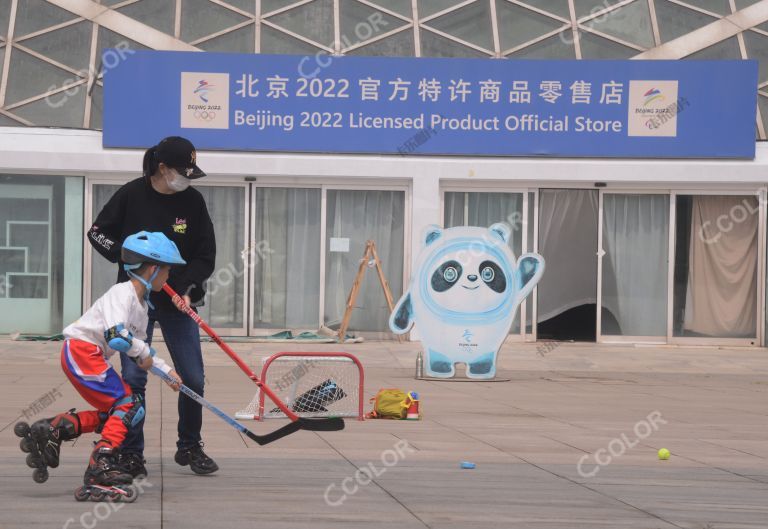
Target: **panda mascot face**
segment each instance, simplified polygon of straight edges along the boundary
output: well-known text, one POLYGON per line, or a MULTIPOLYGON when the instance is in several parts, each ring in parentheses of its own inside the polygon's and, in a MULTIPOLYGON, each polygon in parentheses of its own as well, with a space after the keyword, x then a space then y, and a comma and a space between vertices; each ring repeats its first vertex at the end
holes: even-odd
POLYGON ((462 227, 443 229, 436 226, 429 227, 424 237, 425 246, 417 261, 417 265, 408 289, 397 303, 389 321, 390 329, 397 334, 407 333, 415 323, 424 346, 426 374, 430 376, 445 378, 454 376, 456 362, 466 363, 468 377, 485 379, 495 377, 497 353, 509 331, 519 305, 539 280, 544 270, 544 260, 538 254, 523 254, 517 262, 508 245, 511 232, 509 226, 500 222, 488 228, 462 227))
POLYGON ((433 302, 447 311, 487 313, 500 306, 509 298, 509 284, 511 279, 508 275, 509 265, 503 255, 494 255, 493 249, 484 248, 485 245, 475 244, 468 249, 456 249, 446 252, 439 252, 432 265, 426 270, 429 281, 427 285, 428 294, 433 302))

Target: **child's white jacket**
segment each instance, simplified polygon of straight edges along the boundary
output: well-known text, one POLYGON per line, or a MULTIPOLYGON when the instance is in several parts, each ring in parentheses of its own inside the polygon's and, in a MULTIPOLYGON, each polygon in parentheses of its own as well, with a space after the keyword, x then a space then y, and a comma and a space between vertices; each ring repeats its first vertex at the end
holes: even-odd
MULTIPOLYGON (((101 297, 76 321, 64 329, 63 334, 66 339, 76 339, 96 345, 101 349, 107 359, 116 353, 115 349, 110 348, 105 337, 105 331, 121 323, 133 336, 133 345, 127 354, 132 357, 147 357, 150 353, 150 348, 145 342, 147 336, 146 331, 148 324, 148 308, 146 302, 140 300, 134 287, 130 280, 113 286, 101 297)), ((162 359, 156 356, 153 359, 153 365, 167 374, 171 371, 170 366, 162 359)))

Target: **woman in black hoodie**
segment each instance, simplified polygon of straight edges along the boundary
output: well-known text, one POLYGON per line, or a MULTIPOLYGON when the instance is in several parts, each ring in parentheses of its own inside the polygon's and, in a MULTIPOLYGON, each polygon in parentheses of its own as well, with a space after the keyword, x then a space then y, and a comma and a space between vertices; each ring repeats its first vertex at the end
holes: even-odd
MULTIPOLYGON (((216 248, 213 225, 201 193, 190 186, 191 180, 206 176, 196 163, 196 152, 192 143, 182 137, 168 137, 146 151, 143 163, 143 176, 125 184, 110 199, 99 214, 88 233, 88 240, 99 253, 110 261, 119 263, 121 245, 126 236, 139 231, 162 232, 176 244, 187 265, 173 268, 167 284, 180 293, 188 305, 201 305, 205 294, 205 282, 214 271, 216 248)), ((156 292, 150 298, 149 322, 146 341, 151 342, 155 322, 159 323, 174 366, 187 386, 200 395, 204 395, 204 369, 197 324, 175 306, 164 292, 156 292)), ((177 450, 174 460, 181 465, 189 465, 196 474, 209 474, 219 469, 216 463, 204 452, 201 437, 202 407, 180 392, 178 407, 179 416, 177 450)), ((143 421, 129 431, 121 449, 120 467, 135 477, 145 476, 143 421)), ((134 393, 144 399, 148 373, 138 368, 126 355, 121 353, 122 375, 134 393)), ((127 280, 121 263, 116 281, 121 282, 127 280)))

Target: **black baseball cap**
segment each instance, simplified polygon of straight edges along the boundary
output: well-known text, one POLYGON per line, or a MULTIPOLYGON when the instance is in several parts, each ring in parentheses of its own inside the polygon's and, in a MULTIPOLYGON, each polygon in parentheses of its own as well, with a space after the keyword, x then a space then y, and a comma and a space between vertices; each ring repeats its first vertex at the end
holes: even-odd
POLYGON ((190 141, 185 138, 177 136, 172 136, 164 138, 156 147, 156 153, 157 161, 177 170, 184 176, 189 179, 196 179, 206 176, 206 173, 201 170, 196 164, 196 151, 194 146, 190 141))

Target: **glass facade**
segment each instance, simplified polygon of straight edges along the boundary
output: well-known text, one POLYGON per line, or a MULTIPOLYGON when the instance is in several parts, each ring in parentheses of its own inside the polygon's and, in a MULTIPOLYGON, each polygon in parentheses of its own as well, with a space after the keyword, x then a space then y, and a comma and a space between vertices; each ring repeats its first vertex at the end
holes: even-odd
MULTIPOLYGON (((403 286, 405 193, 401 191, 363 191, 305 188, 256 187, 196 185, 204 197, 214 225, 217 241, 217 255, 215 271, 209 281, 206 303, 199 311, 202 318, 224 333, 234 333, 265 334, 261 329, 278 330, 285 329, 316 330, 321 322, 321 282, 325 279, 324 325, 338 328, 346 306, 346 302, 367 238, 374 240, 395 300, 401 295, 403 286), (327 206, 325 229, 327 233, 325 277, 319 265, 321 260, 322 200, 325 191, 327 206), (349 251, 337 252, 330 240, 349 238, 349 251), (251 240, 246 239, 248 215, 252 218, 251 240), (246 322, 245 309, 251 307, 251 320, 246 322), (248 193, 252 198, 246 215, 248 193)), ((368 273, 365 277, 350 325, 350 331, 387 332, 388 310, 376 273, 368 273)), ((91 251, 90 264, 91 304, 115 282, 116 266, 91 251)), ((106 183, 94 183, 90 189, 94 217, 120 186, 106 183)))
POLYGON ((721 195, 695 195, 679 194, 676 198, 676 223, 674 269, 673 332, 676 337, 730 338, 756 338, 758 307, 758 216, 759 206, 757 196, 721 195))
POLYGON ((245 287, 247 279, 246 241, 247 223, 245 218, 247 190, 244 186, 208 185, 196 185, 195 187, 204 197, 210 217, 213 223, 216 240, 216 256, 215 271, 208 282, 205 304, 199 308, 199 314, 207 322, 214 327, 222 329, 244 329, 246 325, 245 317, 246 313, 245 287))
POLYGON ((652 194, 605 194, 603 198, 602 227, 602 305, 601 332, 603 336, 664 337, 667 332, 667 292, 669 217, 669 196, 652 194))
POLYGON ((83 179, 79 177, 0 175, 0 315, 0 333, 20 332, 47 335, 59 333, 64 326, 80 316, 82 264, 83 179))
MULTIPOLYGON (((329 189, 326 193, 326 233, 324 322, 327 327, 339 328, 345 312, 348 297, 356 277, 367 240, 373 240, 394 300, 399 299, 403 292, 405 193, 400 191, 354 190, 339 190, 329 189)), ((380 283, 375 270, 369 261, 369 268, 362 279, 350 322, 350 330, 388 332, 388 320, 390 312, 380 283)))
MULTIPOLYGON (((437 57, 485 57, 531 59, 626 59, 690 33, 754 3, 750 0, 635 0, 620 2, 613 0, 469 0, 215 0, 97 0, 117 13, 103 26, 58 6, 61 0, 0 0, 0 126, 27 125, 102 128, 103 73, 129 49, 195 49, 218 52, 437 57), (101 57, 107 47, 118 51, 101 57)), ((757 137, 766 140, 764 120, 768 120, 768 25, 762 23, 687 56, 691 59, 748 58, 760 61, 757 137)))
MULTIPOLYGON (((540 340, 619 342, 756 344, 758 325, 762 326, 760 308, 759 256, 761 231, 759 221, 765 201, 757 194, 712 192, 708 194, 662 191, 626 192, 583 189, 539 189, 536 194, 498 191, 466 192, 447 190, 443 192, 443 220, 445 226, 486 226, 502 220, 513 227, 510 244, 514 253, 519 256, 523 245, 521 220, 527 217, 527 251, 537 251, 546 261, 545 273, 524 310, 526 317, 526 340, 533 334, 540 340), (536 232, 538 245, 533 247, 536 232), (534 330, 531 320, 538 322, 534 330)), ((519 317, 511 328, 511 334, 520 334, 519 317)))
POLYGON ((255 224, 251 256, 254 263, 253 308, 253 320, 255 328, 284 329, 317 329, 319 322, 321 272, 319 265, 321 256, 321 188, 255 188, 254 193, 254 210, 255 224))
POLYGON ((538 216, 538 252, 546 261, 545 273, 537 286, 537 337, 544 339, 594 341, 596 337, 597 291, 598 263, 597 256, 599 205, 599 195, 596 189, 541 189, 539 193, 538 216))

